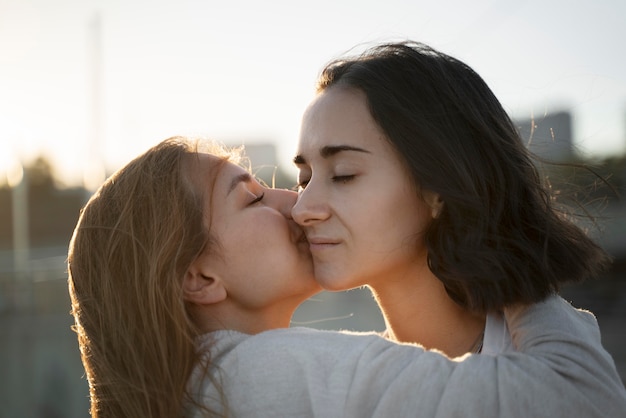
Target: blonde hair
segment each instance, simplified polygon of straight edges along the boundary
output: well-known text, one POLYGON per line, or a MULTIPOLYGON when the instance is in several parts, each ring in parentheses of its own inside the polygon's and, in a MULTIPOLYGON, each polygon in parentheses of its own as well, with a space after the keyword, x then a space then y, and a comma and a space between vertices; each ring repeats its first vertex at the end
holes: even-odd
MULTIPOLYGON (((189 158, 197 155, 199 143, 182 137, 176 137, 165 140, 134 160, 114 174, 105 182, 84 207, 70 243, 68 256, 69 288, 76 331, 90 389, 92 417, 172 417, 182 415, 184 402, 190 398, 186 388, 188 378, 198 358, 194 345, 198 331, 187 312, 182 294, 182 280, 189 266, 202 251, 213 245, 209 231, 205 225, 201 193, 193 188, 187 178, 189 158)), ((226 161, 231 155, 222 148, 212 147, 211 152, 226 161)))

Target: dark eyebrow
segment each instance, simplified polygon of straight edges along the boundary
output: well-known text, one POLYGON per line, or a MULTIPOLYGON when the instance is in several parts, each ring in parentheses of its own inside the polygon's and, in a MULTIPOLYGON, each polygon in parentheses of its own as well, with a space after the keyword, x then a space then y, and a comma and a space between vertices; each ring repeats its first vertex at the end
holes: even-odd
POLYGON ((243 173, 233 178, 227 192, 227 196, 236 188, 238 184, 242 182, 247 182, 245 183, 252 181, 252 176, 248 173, 243 173))
MULTIPOLYGON (((329 158, 343 151, 353 151, 367 153, 371 153, 368 150, 361 148, 348 145, 334 145, 332 146, 325 146, 320 149, 320 156, 325 159, 329 158)), ((294 156, 293 163, 299 165, 306 164, 306 160, 301 154, 294 156)))

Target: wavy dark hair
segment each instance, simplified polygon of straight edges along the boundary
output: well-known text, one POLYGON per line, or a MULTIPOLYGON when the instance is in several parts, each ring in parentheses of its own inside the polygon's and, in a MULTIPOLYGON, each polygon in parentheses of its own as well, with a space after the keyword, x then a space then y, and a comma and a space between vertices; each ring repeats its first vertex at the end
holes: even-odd
POLYGON ((610 257, 555 202, 509 116, 483 79, 465 63, 421 43, 408 41, 374 46, 357 56, 337 59, 323 69, 317 83, 318 93, 334 85, 355 88, 365 93, 371 114, 408 168, 419 188, 437 192, 445 203, 442 212, 430 225, 425 237, 430 269, 443 282, 450 297, 461 306, 479 312, 500 309, 509 304, 538 302, 559 289, 563 282, 579 282, 597 275, 609 265, 610 257))

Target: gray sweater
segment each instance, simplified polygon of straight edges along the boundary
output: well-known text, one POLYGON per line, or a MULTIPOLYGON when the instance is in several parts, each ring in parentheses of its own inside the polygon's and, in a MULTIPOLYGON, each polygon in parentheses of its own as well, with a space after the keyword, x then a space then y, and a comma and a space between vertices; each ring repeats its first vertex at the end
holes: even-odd
MULTIPOLYGON (((432 351, 426 351, 415 345, 393 343, 375 334, 355 334, 294 328, 269 331, 255 335, 247 335, 232 331, 218 331, 200 337, 199 349, 209 353, 213 366, 207 375, 199 364, 189 383, 197 401, 222 414, 234 417, 541 417, 626 417, 626 392, 610 355, 602 348, 598 326, 593 314, 575 309, 559 297, 552 297, 529 308, 509 308, 504 312, 515 350, 496 355, 472 355, 451 359, 432 351)), ((190 405, 185 416, 202 417, 195 406, 190 405)))

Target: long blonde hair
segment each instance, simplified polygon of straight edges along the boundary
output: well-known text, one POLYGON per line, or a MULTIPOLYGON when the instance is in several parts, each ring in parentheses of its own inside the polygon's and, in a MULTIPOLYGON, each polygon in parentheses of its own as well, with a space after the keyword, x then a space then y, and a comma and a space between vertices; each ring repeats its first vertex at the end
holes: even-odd
MULTIPOLYGON (((193 343, 198 331, 188 315, 182 295, 182 280, 189 265, 208 245, 212 245, 209 232, 203 221, 202 197, 187 180, 186 162, 197 153, 198 143, 177 136, 162 142, 134 160, 110 177, 91 198, 82 211, 70 244, 68 257, 69 289, 81 355, 90 388, 92 417, 180 417, 187 394, 186 387, 191 370, 198 359, 193 343)), ((221 156, 228 158, 225 150, 221 156)))

